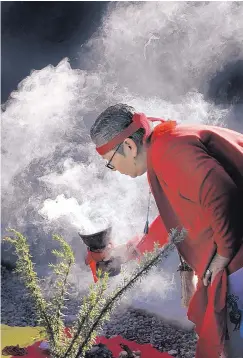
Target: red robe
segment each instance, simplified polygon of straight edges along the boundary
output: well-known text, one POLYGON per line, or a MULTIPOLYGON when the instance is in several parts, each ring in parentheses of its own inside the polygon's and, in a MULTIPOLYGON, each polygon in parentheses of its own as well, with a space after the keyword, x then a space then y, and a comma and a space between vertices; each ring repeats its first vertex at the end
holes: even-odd
MULTIPOLYGON (((161 187, 164 193, 181 225, 188 230, 188 235, 184 241, 178 248, 179 252, 189 265, 193 268, 199 279, 196 292, 189 303, 188 317, 194 324, 199 337, 197 348, 196 358, 218 358, 224 344, 226 329, 226 310, 227 274, 231 274, 243 266, 243 135, 225 128, 209 126, 192 126, 178 125, 170 131, 163 133, 163 124, 155 128, 148 151, 148 179, 158 207, 164 204, 162 199, 161 187), (202 280, 205 272, 215 252, 223 256, 231 259, 229 266, 217 275, 212 286, 204 287, 202 280), (157 178, 150 178, 150 168, 157 178)), ((152 224, 148 235, 139 243, 138 248, 141 252, 153 249, 154 241, 158 241, 162 244, 166 243, 168 232, 160 216, 152 224)))

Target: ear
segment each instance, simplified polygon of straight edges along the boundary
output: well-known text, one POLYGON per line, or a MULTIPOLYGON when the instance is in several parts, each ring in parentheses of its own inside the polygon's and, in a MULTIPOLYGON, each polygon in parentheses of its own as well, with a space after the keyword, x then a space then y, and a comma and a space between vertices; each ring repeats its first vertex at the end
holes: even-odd
POLYGON ((126 138, 126 139, 123 143, 124 152, 125 156, 132 156, 134 158, 136 157, 138 153, 138 149, 136 144, 133 139, 129 138, 126 138))

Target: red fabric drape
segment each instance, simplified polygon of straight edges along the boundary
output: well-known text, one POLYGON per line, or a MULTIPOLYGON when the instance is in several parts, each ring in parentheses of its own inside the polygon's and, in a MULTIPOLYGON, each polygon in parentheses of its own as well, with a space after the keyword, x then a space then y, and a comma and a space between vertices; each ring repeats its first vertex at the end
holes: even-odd
MULTIPOLYGON (((136 351, 140 350, 142 358, 171 358, 172 356, 165 352, 164 353, 160 352, 154 348, 153 348, 151 344, 145 344, 141 345, 133 341, 129 341, 120 336, 116 336, 109 339, 105 337, 97 337, 96 344, 101 343, 105 344, 111 351, 115 357, 119 357, 118 356, 122 349, 119 345, 121 343, 128 345, 130 349, 136 351)), ((24 356, 27 358, 48 358, 48 356, 39 349, 40 342, 37 342, 31 346, 27 347, 28 354, 24 356)), ((13 356, 10 358, 18 358, 18 356, 13 356)))

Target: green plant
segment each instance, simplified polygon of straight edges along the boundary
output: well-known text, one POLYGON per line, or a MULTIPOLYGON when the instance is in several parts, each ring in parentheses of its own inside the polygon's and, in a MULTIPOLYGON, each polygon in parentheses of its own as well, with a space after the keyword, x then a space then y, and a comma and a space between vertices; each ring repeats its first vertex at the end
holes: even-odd
POLYGON ((52 250, 53 254, 61 260, 56 264, 49 264, 53 269, 57 277, 53 289, 54 294, 48 303, 43 296, 40 286, 40 282, 34 268, 26 238, 20 233, 15 230, 9 229, 16 237, 6 237, 5 240, 14 245, 18 258, 16 270, 23 279, 26 286, 34 299, 39 319, 39 324, 43 327, 40 338, 47 337, 50 347, 50 351, 51 357, 60 358, 73 358, 84 357, 86 351, 90 349, 95 342, 95 339, 99 330, 115 308, 123 296, 154 267, 162 260, 166 258, 173 249, 175 245, 183 240, 186 231, 172 230, 169 236, 169 242, 161 248, 155 243, 153 252, 146 252, 137 264, 134 272, 130 275, 126 275, 124 269, 122 272, 122 282, 110 293, 107 292, 109 276, 107 272, 103 274, 99 269, 98 274, 98 283, 89 285, 89 293, 84 298, 76 321, 70 329, 71 337, 66 336, 63 318, 63 311, 68 291, 68 277, 71 267, 74 262, 74 255, 71 248, 62 237, 54 234, 53 238, 60 243, 60 250, 52 250))

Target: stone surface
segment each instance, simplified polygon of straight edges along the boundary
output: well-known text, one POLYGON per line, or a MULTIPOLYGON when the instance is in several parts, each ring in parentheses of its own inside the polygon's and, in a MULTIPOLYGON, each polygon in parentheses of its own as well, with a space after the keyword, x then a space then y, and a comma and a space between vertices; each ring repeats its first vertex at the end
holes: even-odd
POLYGON ((169 351, 168 350, 168 354, 173 355, 171 356, 176 356, 178 353, 178 351, 173 349, 169 351))
POLYGON ((112 352, 104 345, 104 344, 100 343, 99 344, 92 347, 90 351, 86 352, 85 357, 86 358, 113 358, 112 352))

